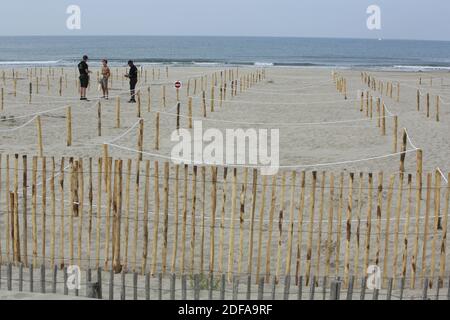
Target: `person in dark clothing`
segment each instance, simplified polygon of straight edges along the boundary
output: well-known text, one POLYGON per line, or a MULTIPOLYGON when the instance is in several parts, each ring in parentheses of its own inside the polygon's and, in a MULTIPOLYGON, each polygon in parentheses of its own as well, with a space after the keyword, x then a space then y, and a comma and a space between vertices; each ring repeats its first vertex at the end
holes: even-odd
POLYGON ((80 81, 80 100, 88 101, 86 97, 86 90, 89 84, 89 72, 90 74, 89 68, 87 63, 88 59, 88 56, 84 55, 86 56, 83 56, 83 60, 78 64, 78 67, 80 75, 79 79, 80 81))
POLYGON ((135 96, 135 91, 136 85, 138 81, 138 70, 136 66, 134 64, 132 60, 128 61, 128 65, 130 68, 129 73, 124 76, 128 78, 129 78, 130 84, 130 90, 131 98, 129 102, 130 103, 136 103, 135 96))

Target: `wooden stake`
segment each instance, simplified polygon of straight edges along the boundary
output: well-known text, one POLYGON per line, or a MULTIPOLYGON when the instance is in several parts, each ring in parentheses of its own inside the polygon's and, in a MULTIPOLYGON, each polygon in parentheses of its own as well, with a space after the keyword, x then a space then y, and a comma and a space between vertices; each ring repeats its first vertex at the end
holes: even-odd
POLYGON ((408 252, 409 238, 408 240, 410 225, 410 220, 412 208, 412 176, 410 173, 408 176, 407 190, 408 189, 407 201, 406 214, 404 229, 403 240, 404 248, 403 248, 401 276, 404 280, 406 278, 407 272, 408 252))
POLYGON ((55 255, 56 233, 56 208, 55 185, 55 160, 53 156, 51 159, 52 160, 50 184, 51 214, 52 218, 51 223, 51 231, 50 254, 50 265, 53 266, 55 265, 55 255))
POLYGON ((43 157, 43 147, 42 136, 42 132, 41 119, 39 115, 36 118, 37 133, 38 143, 38 151, 39 157, 43 157))
POLYGON ((398 147, 398 116, 394 116, 394 123, 393 140, 393 152, 396 153, 397 153, 398 147))
POLYGON ((159 237, 158 234, 159 230, 160 208, 160 200, 159 177, 159 162, 154 160, 154 207, 153 230, 152 253, 152 261, 151 272, 152 276, 156 275, 157 255, 158 241, 159 237))
POLYGON ((270 280, 270 274, 271 272, 270 265, 272 254, 272 243, 271 245, 272 240, 273 222, 276 202, 277 180, 277 175, 272 176, 272 192, 270 209, 269 214, 269 228, 267 237, 266 254, 266 282, 268 283, 270 280))
POLYGON ((440 96, 436 96, 436 121, 439 122, 440 120, 440 96))
POLYGON ((155 149, 158 150, 159 150, 160 144, 159 146, 160 132, 160 113, 158 112, 156 113, 155 124, 155 132, 156 130, 155 137, 155 149))
POLYGON ((378 173, 378 181, 377 202, 377 222, 376 229, 377 227, 376 240, 376 248, 375 265, 379 265, 380 261, 381 247, 381 220, 382 214, 383 192, 383 172, 378 173))
POLYGON ((195 246, 196 232, 196 214, 197 184, 197 166, 193 166, 192 187, 192 195, 191 218, 191 228, 190 251, 190 272, 193 273, 194 271, 195 246))
POLYGON ((281 258, 283 238, 283 223, 285 211, 285 203, 286 181, 286 172, 283 172, 282 176, 281 187, 280 207, 278 223, 278 237, 277 254, 277 258, 275 276, 275 282, 278 283, 279 281, 281 265, 281 258))
MULTIPOLYGON (((447 235, 448 229, 447 231, 448 221, 449 210, 450 196, 450 184, 447 184, 447 187, 445 203, 445 208, 443 214, 442 232, 443 232, 441 241, 440 252, 440 265, 439 280, 440 284, 442 284, 444 280, 446 268, 446 262, 447 240, 447 235)), ((450 172, 448 176, 448 181, 450 181, 450 172)))
POLYGON ((175 273, 176 267, 176 262, 178 250, 178 241, 179 235, 178 237, 179 225, 179 169, 179 165, 175 165, 174 196, 173 202, 174 202, 175 225, 174 239, 173 244, 172 252, 171 269, 171 273, 175 273))
POLYGON ((165 161, 164 166, 164 181, 163 190, 164 194, 163 203, 164 218, 163 223, 163 238, 162 261, 162 271, 163 275, 166 271, 167 261, 168 237, 168 232, 169 220, 168 222, 169 214, 169 181, 170 171, 169 163, 165 161))
POLYGON ((148 214, 149 210, 148 205, 150 182, 150 161, 148 160, 146 161, 145 176, 144 199, 143 226, 143 235, 142 260, 141 267, 142 269, 141 272, 143 276, 146 272, 147 261, 148 249, 148 214))
POLYGON ((135 204, 134 212, 133 241, 132 250, 133 268, 133 272, 136 272, 137 264, 137 249, 138 241, 139 207, 140 185, 140 164, 141 162, 137 160, 136 162, 135 171, 135 200, 134 198, 135 204))
POLYGON ((120 97, 117 97, 116 100, 116 128, 120 128, 121 126, 121 106, 120 97))
POLYGON ((65 171, 64 162, 64 156, 61 160, 60 167, 59 185, 60 197, 60 247, 59 245, 60 253, 59 255, 60 259, 60 268, 63 269, 65 265, 64 257, 65 247, 65 227, 64 218, 65 210, 64 205, 65 207, 64 194, 64 175, 65 171))
MULTIPOLYGON (((308 231, 307 255, 306 260, 306 272, 305 285, 308 286, 309 284, 311 268, 312 251, 313 231, 314 222, 315 208, 316 185, 317 181, 317 172, 313 170, 312 175, 312 184, 310 194, 310 213, 309 217, 310 219, 308 231)), ((310 284, 313 285, 315 284, 310 284)))
POLYGON ((193 128, 192 121, 192 97, 189 97, 188 100, 188 128, 191 129, 193 128))
POLYGON ((349 275, 350 271, 350 257, 351 235, 352 214, 353 206, 353 192, 354 174, 350 173, 349 185, 348 196, 348 201, 346 215, 346 247, 344 261, 344 286, 348 286, 349 275))
POLYGON ((229 238, 228 269, 227 276, 229 282, 231 282, 232 276, 232 272, 234 264, 234 253, 235 231, 236 208, 237 181, 237 169, 235 168, 233 169, 232 186, 232 192, 231 199, 232 205, 231 212, 230 233, 229 238))
POLYGON ((97 107, 97 120, 98 125, 97 127, 98 131, 98 135, 99 137, 102 136, 102 123, 101 108, 101 104, 102 103, 98 102, 97 107))
POLYGON ((426 200, 425 217, 423 229, 423 239, 422 256, 421 275, 421 279, 422 287, 424 281, 427 270, 427 245, 429 230, 429 220, 431 200, 432 173, 428 173, 427 176, 427 189, 426 200))
MULTIPOLYGON (((439 236, 438 232, 441 225, 441 219, 440 215, 441 207, 441 175, 439 171, 440 170, 436 170, 435 175, 434 198, 434 212, 433 231, 433 235, 431 247, 431 267, 430 265, 431 270, 430 275, 431 279, 434 279, 435 272, 436 256, 436 241, 439 236)), ((431 288, 432 283, 431 281, 430 286, 431 288)))
POLYGON ((262 189, 261 202, 259 214, 258 240, 257 257, 256 281, 257 283, 259 278, 261 265, 262 241, 262 231, 263 223, 265 208, 266 193, 267 187, 267 176, 265 175, 263 176, 262 189))
POLYGON ((294 170, 291 174, 291 184, 290 201, 289 218, 288 239, 287 250, 286 263, 285 272, 285 276, 290 276, 291 265, 292 253, 292 247, 294 227, 294 222, 295 200, 296 178, 296 171, 294 170))
POLYGON ((404 173, 401 172, 399 175, 399 190, 397 198, 396 214, 395 218, 394 237, 394 249, 393 260, 392 275, 392 279, 394 280, 394 284, 397 277, 397 272, 398 250, 399 231, 400 225, 400 218, 402 209, 403 191, 403 183, 404 173))
POLYGON ((67 122, 66 126, 67 138, 67 145, 68 147, 72 146, 72 117, 71 108, 69 105, 66 110, 66 116, 67 122))
POLYGON ((144 127, 144 119, 140 119, 139 121, 138 138, 137 147, 139 152, 138 157, 138 161, 142 161, 143 157, 143 145, 144 127))

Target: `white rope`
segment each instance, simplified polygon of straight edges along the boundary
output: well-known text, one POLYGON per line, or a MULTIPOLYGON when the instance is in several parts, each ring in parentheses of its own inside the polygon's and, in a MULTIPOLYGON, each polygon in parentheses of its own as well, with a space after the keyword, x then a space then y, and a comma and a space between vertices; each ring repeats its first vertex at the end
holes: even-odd
MULTIPOLYGON (((385 155, 353 160, 325 163, 321 163, 306 165, 293 165, 277 166, 277 168, 283 169, 306 168, 323 167, 332 166, 336 166, 346 164, 362 162, 381 159, 396 156, 413 152, 417 151, 417 148, 412 150, 408 150, 403 152, 399 152, 385 155)), ((141 151, 134 149, 110 143, 105 143, 109 146, 128 151, 138 153, 145 155, 159 158, 167 160, 175 161, 188 164, 192 162, 190 159, 175 158, 159 154, 141 151)), ((237 165, 226 165, 232 167, 246 168, 259 169, 264 169, 269 167, 267 166, 259 166, 237 165)), ((200 165, 222 165, 220 164, 204 162, 200 165)))
MULTIPOLYGON (((375 119, 366 118, 352 119, 333 121, 327 122, 305 122, 293 123, 285 122, 279 123, 249 122, 237 121, 217 119, 202 118, 196 117, 191 117, 184 115, 179 115, 182 118, 190 119, 194 120, 215 122, 228 123, 246 125, 250 125, 273 126, 306 126, 325 125, 336 124, 358 122, 371 121, 375 119)), ((178 114, 160 111, 158 113, 167 115, 172 116, 179 116, 177 115, 178 114)), ((388 118, 393 116, 389 115, 380 118, 388 118)), ((158 112, 156 111, 150 111, 153 112, 158 112)))
POLYGON ((34 121, 37 117, 38 116, 34 116, 34 117, 25 123, 17 127, 16 127, 9 129, 1 129, 0 132, 4 133, 7 132, 11 132, 16 131, 20 129, 25 127, 34 121))
POLYGON ((404 129, 407 137, 408 141, 412 147, 416 150, 419 150, 419 147, 418 149, 414 143, 413 143, 411 138, 406 128, 404 129))
POLYGON ((449 182, 443 173, 440 168, 437 168, 438 171, 441 175, 444 180, 447 184, 447 186, 449 182))
MULTIPOLYGON (((323 104, 331 104, 349 102, 351 102, 360 101, 356 99, 354 100, 339 100, 325 101, 305 102, 301 103, 297 102, 293 103, 285 102, 262 102, 246 100, 230 100, 210 99, 206 99, 207 101, 211 101, 227 103, 253 104, 262 105, 276 105, 280 106, 291 105, 297 106, 302 105, 323 104)), ((199 96, 197 97, 193 97, 191 98, 196 99, 200 100, 204 98, 199 96)))
POLYGON ((138 118, 140 119, 135 123, 128 129, 123 133, 112 140, 108 142, 104 142, 107 143, 113 143, 119 140, 125 136, 129 133, 139 124, 141 120, 143 120, 142 118, 138 118))

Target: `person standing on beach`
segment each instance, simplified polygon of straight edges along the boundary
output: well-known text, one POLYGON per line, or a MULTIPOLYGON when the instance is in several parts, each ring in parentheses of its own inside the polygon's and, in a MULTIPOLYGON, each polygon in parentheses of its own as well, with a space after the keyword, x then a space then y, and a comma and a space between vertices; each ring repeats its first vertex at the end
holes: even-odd
POLYGON ((129 78, 130 84, 130 90, 131 98, 129 102, 130 103, 136 103, 135 96, 135 91, 136 85, 138 81, 138 70, 136 66, 134 64, 132 60, 128 61, 128 65, 130 68, 129 73, 124 76, 128 78, 129 78))
POLYGON ((103 93, 103 98, 107 100, 108 100, 109 96, 108 82, 111 74, 110 69, 108 66, 108 61, 105 59, 103 59, 102 62, 103 65, 101 71, 102 77, 100 81, 103 93))
POLYGON ((86 91, 89 84, 89 72, 90 74, 89 68, 87 63, 88 59, 88 55, 84 55, 86 56, 83 56, 83 60, 78 64, 78 67, 80 75, 79 80, 80 78, 80 100, 87 101, 89 100, 86 97, 86 91))

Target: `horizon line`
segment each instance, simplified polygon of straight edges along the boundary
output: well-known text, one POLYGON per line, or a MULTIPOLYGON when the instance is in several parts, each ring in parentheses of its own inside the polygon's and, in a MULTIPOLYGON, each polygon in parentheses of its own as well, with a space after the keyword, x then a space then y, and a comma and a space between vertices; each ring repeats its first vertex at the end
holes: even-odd
POLYGON ((204 38, 208 37, 225 38, 273 38, 296 39, 330 39, 353 40, 373 40, 404 41, 418 41, 441 42, 450 42, 450 40, 436 39, 426 39, 406 38, 376 37, 371 38, 359 37, 341 37, 319 36, 287 36, 265 35, 153 35, 117 34, 108 34, 78 35, 58 34, 48 35, 32 34, 28 35, 23 34, 19 35, 0 35, 0 37, 69 37, 67 38, 74 37, 193 37, 204 38))

